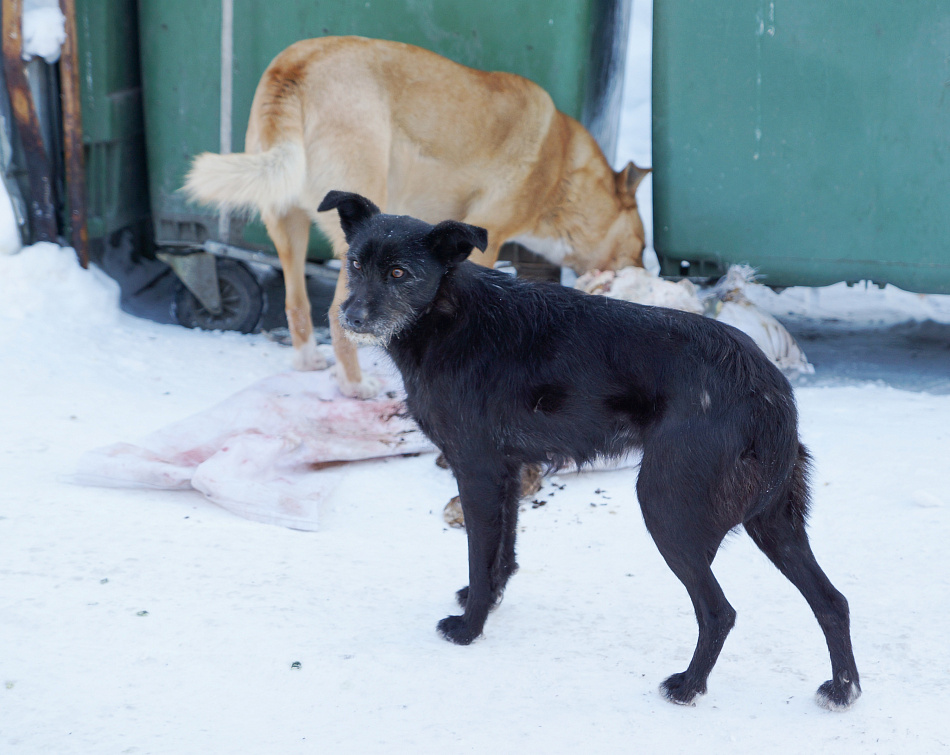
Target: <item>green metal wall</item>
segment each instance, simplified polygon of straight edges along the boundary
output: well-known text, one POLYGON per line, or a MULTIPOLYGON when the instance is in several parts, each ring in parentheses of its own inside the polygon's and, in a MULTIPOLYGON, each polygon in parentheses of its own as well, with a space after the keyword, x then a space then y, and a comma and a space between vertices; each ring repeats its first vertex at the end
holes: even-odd
MULTIPOLYGON (((506 0, 502 2, 461 2, 457 0, 372 0, 368 2, 293 0, 278 3, 259 0, 234 0, 233 150, 241 152, 251 104, 258 79, 274 56, 295 41, 316 36, 353 34, 397 40, 426 47, 464 64, 483 69, 518 72, 547 88, 559 108, 579 119, 602 122, 608 142, 619 111, 597 118, 604 102, 612 101, 615 110, 619 107, 618 68, 622 63, 625 38, 615 39, 617 31, 623 36, 629 0, 506 0)), ((221 3, 189 0, 139 0, 145 114, 152 204, 157 241, 202 241, 218 233, 213 214, 189 204, 179 190, 192 157, 201 151, 219 151, 221 3)), ((259 222, 246 226, 232 223, 231 244, 265 248, 270 246, 259 222)), ((326 246, 312 243, 311 256, 329 256, 326 246)))
POLYGON ((83 137, 85 150, 87 219, 89 239, 99 239, 114 231, 147 221, 149 213, 145 144, 140 79, 138 33, 136 22, 136 0, 76 0, 83 137))
POLYGON ((901 3, 882 0, 689 0, 654 0, 653 134, 655 245, 666 273, 678 273, 680 260, 693 260, 692 272, 708 271, 735 262, 747 262, 758 268, 772 285, 822 285, 837 281, 868 279, 922 292, 950 292, 950 1, 930 0, 901 3))

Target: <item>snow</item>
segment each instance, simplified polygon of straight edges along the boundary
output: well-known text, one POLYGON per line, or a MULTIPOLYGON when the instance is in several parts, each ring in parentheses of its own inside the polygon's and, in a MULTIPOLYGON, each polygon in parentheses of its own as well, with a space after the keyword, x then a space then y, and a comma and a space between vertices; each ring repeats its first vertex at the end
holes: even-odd
POLYGON ((59 59, 62 45, 66 38, 65 24, 66 20, 59 7, 57 0, 25 0, 23 6, 22 29, 23 45, 22 54, 23 60, 30 60, 35 56, 42 57, 48 64, 56 63, 59 59))
POLYGON ((21 250, 21 244, 16 217, 11 199, 2 177, 0 177, 0 255, 12 254, 21 250))
MULTIPOLYGON (((560 476, 522 511, 518 573, 483 638, 465 649, 439 639, 434 623, 454 610, 453 591, 466 582, 465 537, 443 525, 440 509, 456 491, 451 476, 426 456, 349 464, 321 514, 321 531, 308 533, 245 521, 190 492, 88 488, 65 482, 85 451, 117 440, 133 440, 198 412, 287 366, 289 351, 259 336, 192 331, 133 318, 118 310, 118 287, 97 270, 81 271, 72 252, 46 243, 0 259, 0 421, 4 435, 0 522, 0 596, 0 749, 11 752, 342 752, 519 749, 528 752, 683 750, 701 741, 711 751, 933 752, 946 744, 950 730, 934 709, 950 687, 945 629, 950 598, 950 495, 946 482, 950 452, 950 396, 900 390, 874 381, 798 389, 803 437, 817 459, 811 537, 820 562, 852 604, 854 642, 865 693, 849 713, 829 715, 811 700, 830 670, 822 636, 804 601, 742 534, 728 539, 715 569, 740 619, 710 680, 710 693, 693 708, 672 707, 655 692, 660 679, 688 664, 696 626, 685 594, 646 535, 634 497, 635 469, 560 476)), ((950 297, 922 297, 895 290, 830 287, 816 295, 792 288, 773 301, 805 317, 812 297, 821 313, 868 312, 884 298, 887 322, 927 315, 950 324, 950 297)))
POLYGON ((816 461, 811 539, 820 563, 851 604, 853 638, 864 694, 846 714, 817 708, 813 692, 831 673, 823 638, 804 600, 741 533, 727 540, 714 568, 740 618, 710 679, 709 693, 692 709, 668 704, 655 691, 660 680, 688 664, 697 628, 685 591, 663 562, 645 531, 634 495, 635 469, 562 475, 523 508, 518 553, 521 566, 480 640, 468 647, 451 646, 435 633, 435 622, 455 610, 454 591, 466 582, 465 534, 444 526, 440 511, 457 488, 430 455, 350 464, 322 512, 320 532, 303 532, 241 520, 196 493, 80 487, 66 481, 84 452, 113 442, 136 439, 192 416, 288 366, 290 351, 260 336, 193 331, 134 318, 118 310, 119 288, 98 270, 80 271, 71 250, 39 244, 0 259, 0 545, 0 752, 65 753, 558 752, 761 752, 932 753, 949 747, 950 725, 940 711, 950 690, 950 650, 945 639, 950 601, 950 379, 950 298, 844 285, 764 295, 761 305, 810 340, 799 339, 816 368, 815 381, 797 385, 803 436, 816 461), (844 368, 860 356, 868 366, 859 378, 844 368), (917 377, 924 365, 936 376, 923 387, 917 377))

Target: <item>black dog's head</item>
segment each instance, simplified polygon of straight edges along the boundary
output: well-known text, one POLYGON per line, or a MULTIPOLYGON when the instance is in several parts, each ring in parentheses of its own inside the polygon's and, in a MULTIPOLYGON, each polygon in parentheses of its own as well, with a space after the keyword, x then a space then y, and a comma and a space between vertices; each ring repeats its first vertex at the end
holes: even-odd
POLYGON ((355 193, 330 191, 320 204, 318 211, 337 209, 349 250, 345 261, 349 295, 340 308, 340 322, 352 340, 385 346, 394 335, 413 322, 426 310, 436 295, 443 276, 466 258, 475 246, 484 251, 487 245, 487 230, 456 221, 445 221, 433 226, 412 217, 383 214, 371 201, 355 193))

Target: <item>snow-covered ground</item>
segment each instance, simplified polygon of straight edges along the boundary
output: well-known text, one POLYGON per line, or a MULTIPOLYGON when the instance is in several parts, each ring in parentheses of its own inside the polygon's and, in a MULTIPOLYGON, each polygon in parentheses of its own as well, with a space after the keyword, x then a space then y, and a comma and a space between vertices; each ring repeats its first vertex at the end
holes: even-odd
MULTIPOLYGON (((454 610, 453 592, 466 581, 465 537, 443 525, 440 508, 456 490, 450 474, 434 466, 432 455, 353 464, 324 510, 321 532, 306 533, 240 520, 194 493, 77 487, 67 481, 83 451, 118 440, 131 440, 195 413, 287 365, 290 351, 259 336, 199 332, 137 319, 118 311, 118 287, 97 270, 80 271, 70 251, 42 244, 0 261, 0 420, 4 441, 0 455, 0 752, 230 753, 503 751, 572 752, 682 751, 700 745, 710 752, 934 752, 950 743, 950 729, 939 709, 950 688, 950 655, 945 638, 950 605, 950 462, 950 397, 843 378, 833 387, 799 387, 803 435, 817 461, 812 539, 821 563, 852 604, 854 642, 865 694, 848 714, 829 714, 814 705, 811 695, 830 670, 820 631, 803 600, 741 533, 728 541, 715 566, 740 617, 697 708, 675 708, 658 697, 656 683, 689 662, 696 626, 685 594, 646 535, 634 495, 635 470, 563 475, 523 508, 519 555, 522 567, 478 643, 456 647, 436 636, 435 621, 454 610)), ((950 324, 950 299, 840 286, 814 293, 789 290, 772 311, 816 309, 826 317, 882 313, 891 321, 913 322, 924 302, 928 315, 950 324)), ((945 335, 929 347, 949 363, 950 325, 930 322, 945 335)))
POLYGON ((847 714, 827 713, 811 697, 831 670, 821 633, 805 602, 741 533, 726 541, 715 570, 740 618, 696 708, 675 707, 658 697, 656 684, 688 663, 697 631, 688 598, 645 533, 634 493, 635 470, 563 475, 523 508, 519 548, 520 569, 481 639, 468 648, 451 645, 435 634, 435 622, 455 610, 453 593, 466 582, 465 534, 444 527, 440 509, 456 491, 450 474, 434 466, 432 455, 351 464, 324 512, 321 531, 306 533, 240 520, 194 493, 78 487, 67 482, 83 451, 119 440, 131 441, 202 410, 290 364, 288 350, 260 336, 199 332, 137 319, 119 311, 117 286, 97 270, 81 271, 70 251, 42 245, 0 261, 0 753, 73 753, 653 752, 932 753, 950 749, 950 723, 941 711, 950 692, 950 550, 950 298, 840 285, 817 291, 792 289, 761 302, 797 334, 817 373, 797 387, 804 437, 816 460, 811 538, 820 562, 851 603, 854 645, 865 694, 847 714))

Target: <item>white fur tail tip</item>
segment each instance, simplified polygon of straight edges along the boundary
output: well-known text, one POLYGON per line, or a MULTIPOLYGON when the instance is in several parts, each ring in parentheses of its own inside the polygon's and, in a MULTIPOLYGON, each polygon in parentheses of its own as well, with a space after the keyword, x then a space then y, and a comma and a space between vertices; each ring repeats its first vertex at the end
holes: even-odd
POLYGON ((284 214, 298 199, 303 190, 306 177, 306 162, 303 146, 295 142, 285 142, 260 153, 240 153, 226 154, 204 153, 196 157, 186 179, 184 190, 192 200, 233 210, 284 214))

